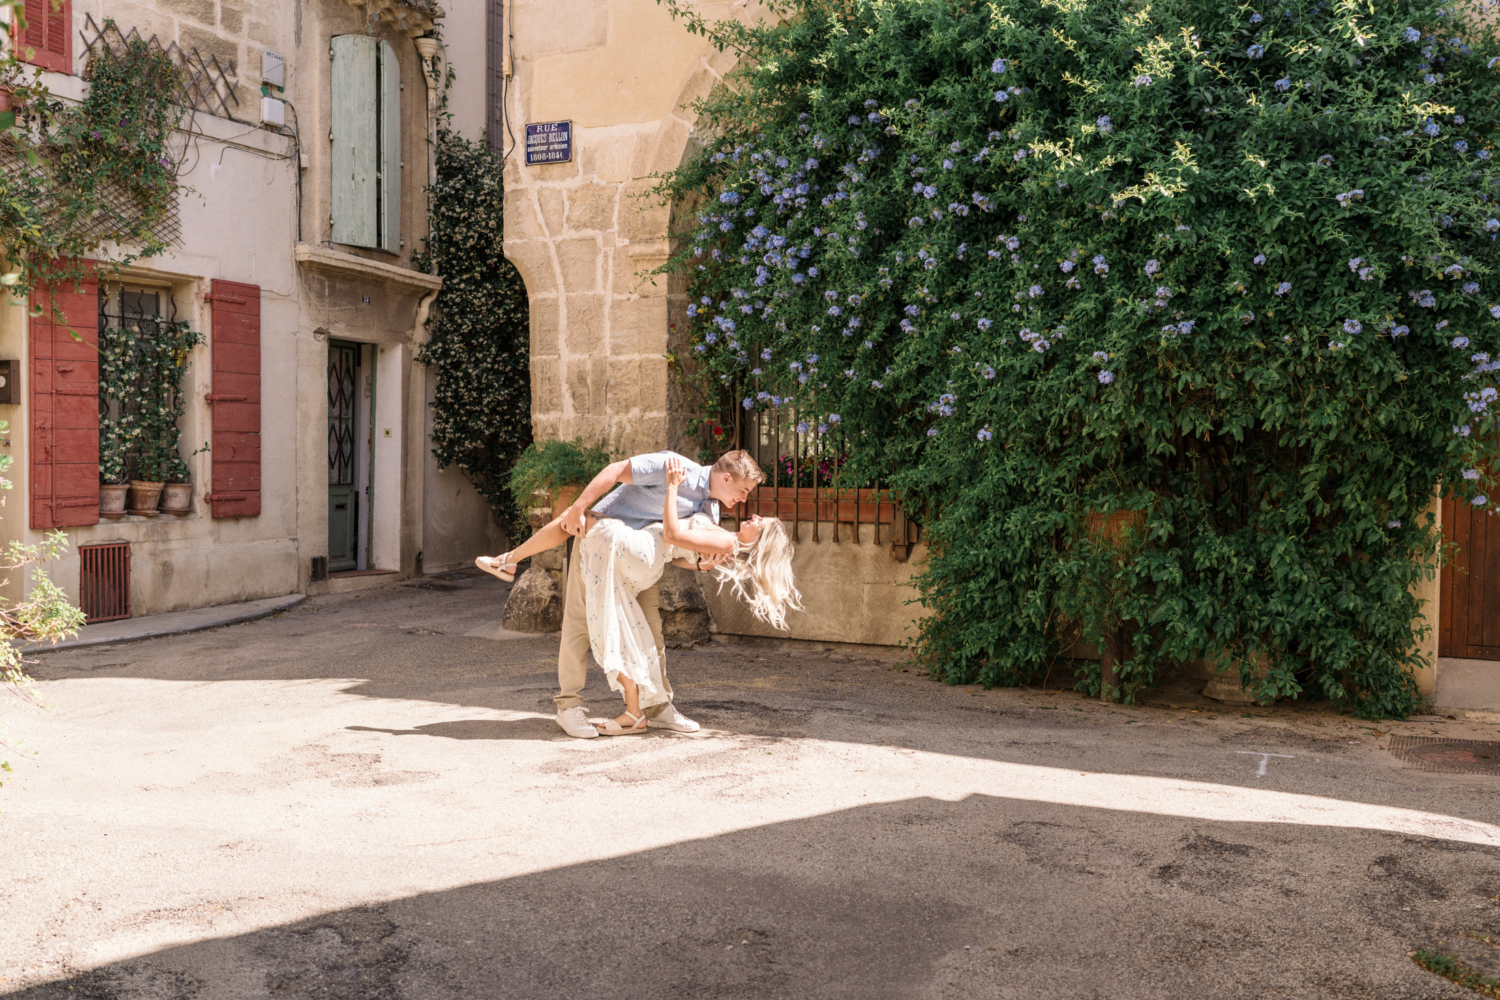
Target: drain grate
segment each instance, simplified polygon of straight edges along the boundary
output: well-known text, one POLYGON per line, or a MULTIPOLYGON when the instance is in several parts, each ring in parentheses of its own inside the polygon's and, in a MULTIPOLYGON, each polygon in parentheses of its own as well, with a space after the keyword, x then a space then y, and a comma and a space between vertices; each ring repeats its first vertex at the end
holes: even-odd
POLYGON ((1409 767, 1427 771, 1443 772, 1500 774, 1500 742, 1494 742, 1400 735, 1391 737, 1390 751, 1409 767))

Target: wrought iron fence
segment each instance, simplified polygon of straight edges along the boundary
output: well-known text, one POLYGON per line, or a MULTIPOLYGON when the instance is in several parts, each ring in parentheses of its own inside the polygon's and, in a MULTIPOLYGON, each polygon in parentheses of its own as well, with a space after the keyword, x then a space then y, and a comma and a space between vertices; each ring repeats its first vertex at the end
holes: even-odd
POLYGON ((731 440, 751 454, 766 474, 766 480, 745 503, 728 513, 736 519, 752 515, 775 516, 790 522, 794 539, 799 540, 801 523, 809 522, 814 543, 831 531, 831 541, 864 544, 861 527, 869 524, 874 545, 891 544, 893 557, 904 562, 921 536, 921 527, 876 479, 865 486, 835 488, 848 449, 842 429, 785 406, 772 409, 736 410, 731 440))

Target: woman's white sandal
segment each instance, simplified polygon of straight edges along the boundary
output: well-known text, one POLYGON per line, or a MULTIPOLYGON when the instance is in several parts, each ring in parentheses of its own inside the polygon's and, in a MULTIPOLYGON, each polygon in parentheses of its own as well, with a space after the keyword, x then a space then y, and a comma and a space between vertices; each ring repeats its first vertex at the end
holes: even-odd
POLYGON ((508 564, 503 561, 503 557, 480 556, 475 559, 476 566, 485 572, 495 576, 505 582, 514 582, 517 564, 512 563, 508 564))
POLYGON ((637 735, 647 733, 648 729, 644 713, 638 716, 626 710, 623 714, 633 720, 635 724, 628 728, 620 726, 615 719, 609 719, 595 725, 602 734, 610 736, 637 735))

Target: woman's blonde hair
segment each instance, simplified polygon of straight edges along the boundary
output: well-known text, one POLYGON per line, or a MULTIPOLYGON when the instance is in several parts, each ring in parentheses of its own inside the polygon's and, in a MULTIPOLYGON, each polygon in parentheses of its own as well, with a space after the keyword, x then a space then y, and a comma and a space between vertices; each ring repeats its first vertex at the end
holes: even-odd
POLYGON ((782 520, 773 517, 766 519, 762 530, 755 542, 745 546, 737 541, 734 557, 712 570, 722 589, 726 583, 732 585, 732 593, 747 604, 756 618, 780 630, 788 629, 785 619, 787 610, 802 610, 801 596, 795 585, 792 568, 793 546, 782 520))

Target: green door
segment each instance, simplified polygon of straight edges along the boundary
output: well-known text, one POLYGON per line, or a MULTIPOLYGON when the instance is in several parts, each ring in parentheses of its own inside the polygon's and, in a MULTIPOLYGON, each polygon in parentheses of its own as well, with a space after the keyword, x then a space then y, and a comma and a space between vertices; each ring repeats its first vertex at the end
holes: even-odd
POLYGON ((360 345, 330 341, 328 368, 329 541, 328 570, 333 572, 357 569, 357 539, 359 494, 355 484, 355 415, 357 371, 360 359, 360 345))

